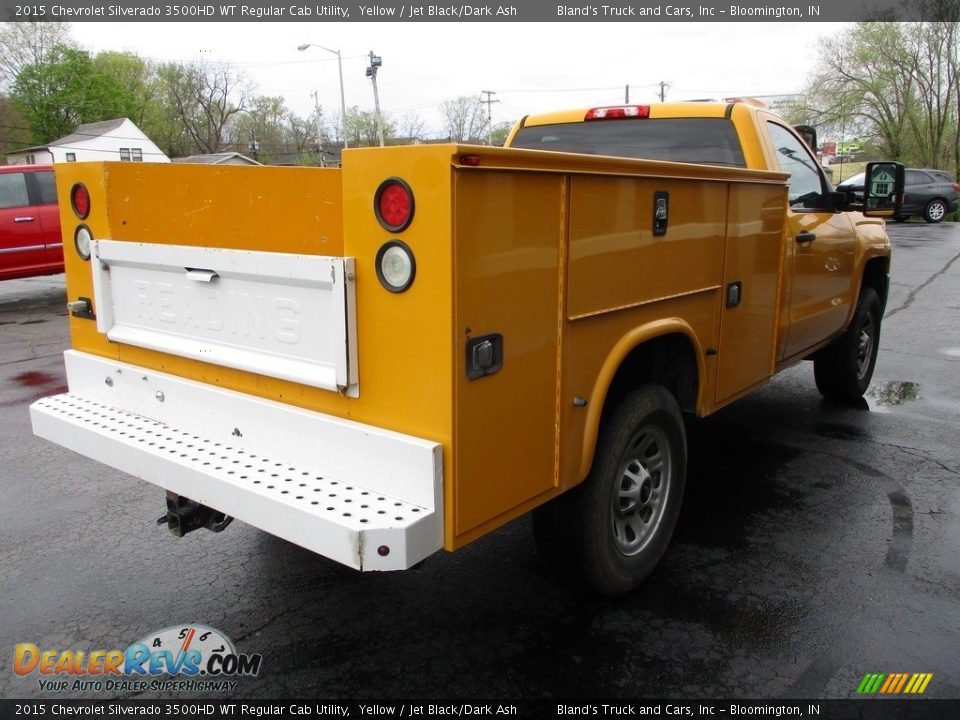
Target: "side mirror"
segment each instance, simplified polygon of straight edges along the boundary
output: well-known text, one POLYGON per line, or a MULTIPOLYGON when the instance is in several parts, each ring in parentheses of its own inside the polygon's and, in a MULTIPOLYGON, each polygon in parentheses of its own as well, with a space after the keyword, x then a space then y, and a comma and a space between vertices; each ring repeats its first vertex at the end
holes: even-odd
POLYGON ((803 125, 794 126, 794 129, 806 143, 812 152, 817 153, 818 151, 817 134, 816 129, 811 126, 803 125))
POLYGON ((903 164, 890 161, 868 163, 865 170, 863 210, 864 215, 872 217, 897 217, 900 213, 904 197, 905 175, 905 168, 903 164))

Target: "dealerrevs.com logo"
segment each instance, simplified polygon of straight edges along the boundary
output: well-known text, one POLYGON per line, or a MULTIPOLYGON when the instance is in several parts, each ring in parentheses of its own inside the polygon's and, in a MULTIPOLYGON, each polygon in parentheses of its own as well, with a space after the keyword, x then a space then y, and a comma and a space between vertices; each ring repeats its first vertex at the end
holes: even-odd
POLYGON ((14 648, 14 672, 19 676, 38 675, 39 689, 46 692, 83 691, 135 692, 150 691, 231 691, 238 685, 238 678, 257 676, 263 657, 259 654, 240 654, 227 636, 212 627, 195 624, 169 627, 148 635, 122 650, 41 650, 36 644, 20 643, 14 648))

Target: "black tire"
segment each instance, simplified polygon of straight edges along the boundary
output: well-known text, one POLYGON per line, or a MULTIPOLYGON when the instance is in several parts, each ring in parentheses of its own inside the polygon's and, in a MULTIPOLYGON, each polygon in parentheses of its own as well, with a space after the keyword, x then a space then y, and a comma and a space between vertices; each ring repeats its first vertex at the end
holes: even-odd
POLYGON ((824 397, 842 403, 855 402, 863 396, 871 381, 879 348, 882 311, 879 299, 873 288, 865 287, 861 291, 853 318, 845 333, 831 345, 818 353, 814 360, 814 371, 817 388, 824 397))
POLYGON ((674 397, 660 385, 645 385, 627 395, 601 426, 593 466, 588 477, 581 485, 534 512, 533 522, 538 546, 547 559, 561 562, 599 594, 607 596, 621 595, 635 588, 653 571, 669 544, 681 507, 686 475, 686 439, 680 410, 674 397))
POLYGON ((941 199, 934 199, 929 202, 925 208, 923 217, 927 223, 939 223, 944 219, 948 211, 947 204, 941 199))

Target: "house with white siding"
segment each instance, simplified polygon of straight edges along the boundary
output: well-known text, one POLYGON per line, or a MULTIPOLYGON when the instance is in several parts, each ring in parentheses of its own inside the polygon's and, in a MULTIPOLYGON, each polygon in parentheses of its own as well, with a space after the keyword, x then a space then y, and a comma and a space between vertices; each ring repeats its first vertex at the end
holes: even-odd
POLYGON ((169 158, 127 117, 80 125, 70 134, 45 145, 21 149, 7 154, 7 165, 94 161, 169 162, 169 158))

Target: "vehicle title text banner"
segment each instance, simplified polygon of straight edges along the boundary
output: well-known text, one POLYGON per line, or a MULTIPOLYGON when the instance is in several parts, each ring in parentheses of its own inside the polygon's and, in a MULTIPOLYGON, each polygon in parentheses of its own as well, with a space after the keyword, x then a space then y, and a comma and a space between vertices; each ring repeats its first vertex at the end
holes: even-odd
POLYGON ((148 0, 59 0, 28 3, 17 0, 0 0, 0 20, 16 22, 43 21, 87 22, 128 21, 197 22, 201 21, 258 22, 270 21, 321 22, 708 22, 830 22, 876 20, 940 20, 929 16, 937 12, 937 3, 916 3, 897 0, 829 0, 802 2, 706 0, 665 2, 630 0, 560 2, 555 0, 519 0, 487 3, 480 0, 468 4, 439 0, 429 2, 397 0, 248 0, 244 2, 152 2, 148 0))

